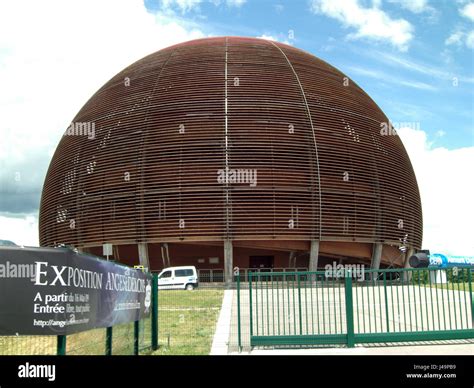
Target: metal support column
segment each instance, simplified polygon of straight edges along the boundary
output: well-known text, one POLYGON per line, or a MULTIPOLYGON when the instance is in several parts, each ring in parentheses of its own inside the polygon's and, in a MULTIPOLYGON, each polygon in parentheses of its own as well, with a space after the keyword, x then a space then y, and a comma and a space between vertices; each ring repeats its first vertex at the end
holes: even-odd
POLYGON ((227 288, 230 288, 233 278, 233 250, 232 241, 230 240, 225 240, 224 243, 224 255, 225 281, 227 288))
MULTIPOLYGON (((409 248, 406 252, 405 255, 405 259, 404 268, 410 268, 409 259, 414 253, 415 252, 413 248, 409 248)), ((412 271, 404 271, 403 281, 408 282, 411 280, 412 271)))
POLYGON ((319 246, 319 241, 317 240, 312 240, 311 242, 310 253, 309 266, 308 271, 313 272, 317 271, 318 266, 319 246))
MULTIPOLYGON (((379 270, 380 266, 380 265, 382 254, 383 245, 380 243, 375 243, 373 246, 373 251, 371 263, 371 269, 379 270)), ((378 273, 376 272, 372 274, 372 279, 376 279, 378 277, 378 273)))
POLYGON ((147 243, 138 243, 138 247, 139 261, 140 265, 144 267, 145 271, 149 271, 150 267, 149 262, 148 252, 148 248, 147 243))

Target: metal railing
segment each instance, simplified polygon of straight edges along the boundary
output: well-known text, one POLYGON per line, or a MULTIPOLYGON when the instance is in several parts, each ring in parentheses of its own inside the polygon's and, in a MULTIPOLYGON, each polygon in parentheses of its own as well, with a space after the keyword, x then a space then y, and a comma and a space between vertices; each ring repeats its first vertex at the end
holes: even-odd
POLYGON ((249 287, 241 287, 241 274, 236 275, 238 307, 238 327, 239 347, 242 347, 241 337, 242 329, 250 332, 250 346, 277 345, 343 344, 351 347, 358 343, 367 343, 474 338, 474 314, 472 276, 471 269, 448 270, 442 269, 401 269, 363 270, 359 273, 344 271, 342 276, 329 277, 326 272, 289 272, 281 273, 271 272, 247 273, 249 287))

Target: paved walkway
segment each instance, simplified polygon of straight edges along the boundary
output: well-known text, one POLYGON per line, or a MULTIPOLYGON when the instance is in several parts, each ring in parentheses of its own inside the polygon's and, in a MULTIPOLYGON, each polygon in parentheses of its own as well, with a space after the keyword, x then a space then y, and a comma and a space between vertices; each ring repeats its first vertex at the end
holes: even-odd
POLYGON ((243 352, 240 354, 263 355, 474 355, 474 339, 471 343, 457 343, 453 341, 445 344, 439 344, 439 342, 431 343, 427 345, 411 345, 400 346, 399 344, 395 346, 380 345, 368 347, 358 346, 354 348, 331 348, 309 349, 255 349, 250 352, 243 352))
POLYGON ((232 290, 225 290, 221 310, 216 327, 216 331, 214 336, 210 354, 213 355, 224 355, 228 353, 228 349, 229 335, 231 324, 232 307, 232 303, 234 291, 232 290))

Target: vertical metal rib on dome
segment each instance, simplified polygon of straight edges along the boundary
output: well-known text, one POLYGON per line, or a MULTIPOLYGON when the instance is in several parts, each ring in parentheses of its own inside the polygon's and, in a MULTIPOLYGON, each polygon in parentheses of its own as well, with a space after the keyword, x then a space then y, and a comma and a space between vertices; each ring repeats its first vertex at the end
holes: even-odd
POLYGON ((312 116, 308 104, 305 93, 298 76, 291 63, 286 55, 280 47, 273 42, 271 42, 282 54, 285 58, 293 73, 295 77, 300 88, 307 114, 310 124, 314 142, 315 152, 316 159, 315 159, 317 171, 316 172, 316 179, 318 183, 317 187, 313 189, 317 190, 319 202, 318 206, 319 210, 319 225, 318 230, 319 232, 318 239, 321 239, 321 234, 322 226, 321 228, 322 212, 321 189, 320 171, 319 166, 318 150, 314 128, 312 116))

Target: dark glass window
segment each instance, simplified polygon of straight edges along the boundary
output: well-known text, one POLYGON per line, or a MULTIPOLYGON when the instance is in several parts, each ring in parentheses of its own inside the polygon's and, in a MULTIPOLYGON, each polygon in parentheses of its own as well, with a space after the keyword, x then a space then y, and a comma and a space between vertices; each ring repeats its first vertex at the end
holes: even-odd
POLYGON ((166 271, 160 275, 160 278, 167 278, 171 277, 172 272, 170 271, 166 271))
POLYGON ((180 277, 193 276, 193 270, 191 269, 185 269, 181 270, 177 270, 175 271, 176 277, 180 277))

